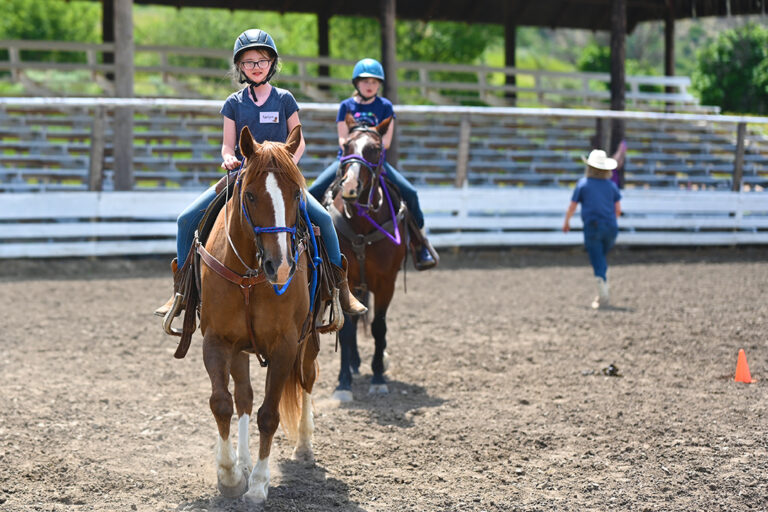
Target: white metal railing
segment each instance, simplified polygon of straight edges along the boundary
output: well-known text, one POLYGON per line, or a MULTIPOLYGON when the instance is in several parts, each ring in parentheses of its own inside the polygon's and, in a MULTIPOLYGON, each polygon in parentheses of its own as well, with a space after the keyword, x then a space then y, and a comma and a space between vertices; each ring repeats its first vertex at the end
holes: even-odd
MULTIPOLYGON (((3 196, 0 205, 0 258, 79 257, 148 254, 169 254, 175 251, 176 215, 197 196, 197 192, 70 192, 46 194, 43 201, 40 194, 13 194, 3 196)), ((527 245, 572 246, 582 244, 581 222, 577 215, 571 222, 572 231, 565 235, 561 230, 565 211, 570 198, 570 191, 559 189, 524 189, 427 187, 418 190, 430 239, 437 248, 490 246, 503 247, 527 245)), ((626 190, 622 201, 624 214, 619 221, 620 232, 617 243, 626 245, 681 246, 753 244, 768 244, 768 202, 761 193, 626 190)))
MULTIPOLYGON (((500 67, 414 62, 398 62, 398 86, 405 92, 412 90, 414 96, 427 99, 438 104, 449 104, 474 98, 492 105, 509 105, 509 95, 516 95, 515 105, 584 106, 606 105, 610 98, 610 75, 606 73, 575 73, 500 67), (469 75, 468 81, 439 78, 458 73, 469 75), (517 85, 506 85, 506 77, 514 77, 517 85)), ((115 72, 115 64, 104 63, 104 54, 115 52, 114 43, 87 43, 17 40, 2 40, 0 50, 8 51, 9 59, 0 63, 0 69, 9 71, 14 82, 34 82, 28 75, 28 71, 88 72, 103 94, 114 94, 112 84, 104 75, 115 72), (42 62, 21 58, 24 50, 47 50, 85 54, 85 63, 42 62)), ((205 48, 190 48, 154 45, 144 46, 135 46, 136 75, 160 75, 163 83, 179 97, 202 96, 188 80, 192 77, 211 79, 223 88, 228 88, 227 69, 231 56, 230 51, 205 48), (171 65, 173 56, 219 58, 221 66, 212 67, 171 65)), ((348 75, 355 61, 322 57, 308 57, 283 55, 284 69, 278 76, 280 83, 294 84, 304 96, 315 100, 326 101, 337 99, 327 88, 335 86, 342 96, 349 93, 348 75), (330 68, 330 76, 323 76, 318 73, 321 66, 330 68)), ((689 91, 690 81, 689 77, 629 76, 626 80, 628 87, 626 98, 630 106, 637 108, 661 108, 668 104, 677 109, 716 112, 716 107, 702 107, 689 91)), ((46 83, 35 83, 36 88, 44 90, 46 83)), ((143 82, 137 78, 137 85, 143 82)))

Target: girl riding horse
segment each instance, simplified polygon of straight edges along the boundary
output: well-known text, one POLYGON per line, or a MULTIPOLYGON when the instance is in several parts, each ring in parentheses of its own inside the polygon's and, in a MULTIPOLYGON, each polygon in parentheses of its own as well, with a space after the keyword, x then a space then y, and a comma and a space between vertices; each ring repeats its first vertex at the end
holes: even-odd
MULTIPOLYGON (((375 127, 387 119, 392 118, 388 129, 382 139, 384 150, 389 148, 394 132, 394 122, 395 116, 392 103, 386 98, 378 96, 378 92, 385 79, 383 67, 378 61, 365 57, 354 66, 352 80, 357 94, 341 102, 336 119, 339 145, 343 146, 344 141, 348 138, 350 129, 346 121, 347 114, 351 114, 358 125, 375 127)), ((411 231, 416 246, 415 263, 417 269, 424 270, 434 267, 438 261, 436 252, 429 243, 424 232, 424 219, 419 203, 417 191, 395 168, 385 161, 384 164, 387 178, 396 185, 418 229, 411 231)), ((317 200, 322 202, 325 192, 337 176, 339 161, 337 160, 325 169, 310 187, 309 191, 317 200)))
MULTIPOLYGON (((259 29, 250 29, 239 35, 235 42, 233 52, 233 61, 238 82, 249 84, 228 97, 221 110, 223 117, 222 169, 233 170, 240 168, 243 156, 236 140, 243 127, 247 126, 258 144, 266 141, 285 142, 290 131, 300 124, 298 112, 299 108, 292 94, 287 90, 273 87, 269 82, 278 68, 279 56, 275 43, 269 34, 259 29)), ((314 197, 307 196, 307 208, 312 222, 319 226, 334 270, 336 284, 342 309, 350 315, 358 315, 368 311, 349 291, 346 275, 347 263, 341 254, 336 233, 330 215, 314 197)), ((183 269, 194 238, 194 233, 208 206, 217 196, 216 186, 212 186, 202 194, 178 216, 177 257, 171 262, 174 279, 174 294, 166 303, 155 311, 156 315, 164 317, 171 313, 178 315, 182 310, 171 311, 179 286, 183 269)), ((299 146, 293 156, 294 163, 298 163, 305 149, 303 135, 299 146)))

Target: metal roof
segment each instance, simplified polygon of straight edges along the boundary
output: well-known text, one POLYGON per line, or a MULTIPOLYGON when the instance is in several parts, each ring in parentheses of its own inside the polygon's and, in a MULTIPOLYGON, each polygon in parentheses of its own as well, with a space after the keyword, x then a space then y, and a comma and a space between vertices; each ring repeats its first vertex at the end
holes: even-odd
MULTIPOLYGON (((429 0, 400 0, 396 6, 397 19, 453 21, 475 23, 501 24, 507 16, 517 25, 556 28, 572 28, 596 30, 610 30, 611 0, 457 0, 451 1, 429 0)), ((133 0, 137 4, 167 5, 177 7, 214 7, 235 10, 251 10, 306 13, 351 16, 379 17, 380 7, 378 1, 342 0, 133 0)), ((759 14, 766 12, 765 0, 627 0, 627 28, 630 32, 639 22, 665 19, 668 5, 672 5, 676 19, 712 16, 759 14)))

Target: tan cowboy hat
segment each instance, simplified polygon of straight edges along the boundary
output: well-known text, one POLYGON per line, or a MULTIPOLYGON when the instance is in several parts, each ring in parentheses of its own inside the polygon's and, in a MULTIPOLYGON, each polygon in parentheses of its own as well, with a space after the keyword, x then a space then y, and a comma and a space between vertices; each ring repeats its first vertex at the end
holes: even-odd
POLYGON ((618 164, 616 160, 611 158, 608 158, 604 150, 592 150, 586 159, 583 155, 581 158, 583 162, 587 165, 596 169, 609 171, 617 168, 618 164))

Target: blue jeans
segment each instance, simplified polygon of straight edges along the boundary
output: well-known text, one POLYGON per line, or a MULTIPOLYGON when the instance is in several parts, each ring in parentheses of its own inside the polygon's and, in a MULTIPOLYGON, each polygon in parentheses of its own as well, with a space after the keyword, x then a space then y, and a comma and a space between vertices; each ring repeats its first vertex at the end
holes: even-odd
MULTIPOLYGON (((387 176, 399 189, 403 199, 417 224, 419 228, 423 228, 424 224, 423 214, 420 207, 416 188, 395 169, 389 163, 385 162, 385 168, 387 176)), ((334 180, 337 174, 340 161, 336 160, 323 171, 309 188, 309 192, 317 199, 321 202, 325 192, 334 180)))
POLYGON ((606 256, 614 245, 618 234, 618 227, 614 224, 603 221, 589 221, 584 224, 583 232, 584 234, 584 244, 596 277, 600 277, 606 280, 607 264, 606 256))
MULTIPOLYGON (((216 198, 215 185, 204 192, 180 214, 177 220, 177 256, 179 269, 183 266, 192 244, 194 237, 194 232, 202 218, 208 206, 216 198)), ((311 194, 307 194, 307 209, 310 220, 320 228, 330 261, 336 266, 341 267, 341 256, 338 239, 330 214, 311 194)))

